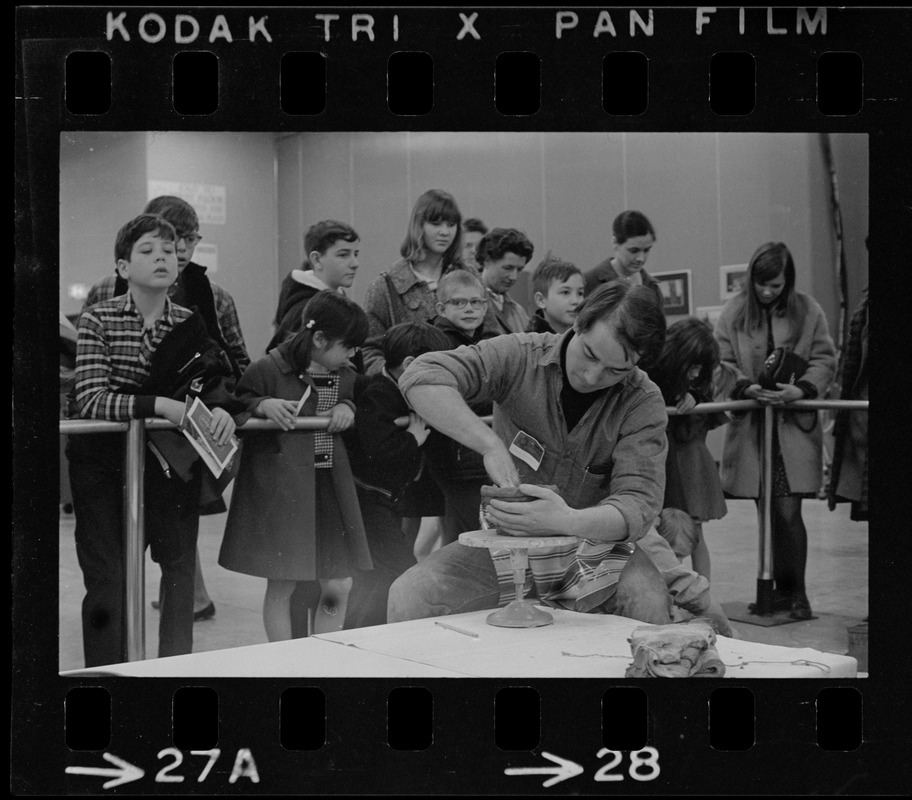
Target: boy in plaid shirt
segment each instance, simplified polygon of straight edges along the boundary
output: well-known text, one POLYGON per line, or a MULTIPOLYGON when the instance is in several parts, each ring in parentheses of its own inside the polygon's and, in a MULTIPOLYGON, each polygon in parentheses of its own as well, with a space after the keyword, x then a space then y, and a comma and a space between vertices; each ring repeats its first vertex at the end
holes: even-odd
MULTIPOLYGON (((165 336, 193 313, 171 301, 167 292, 177 277, 176 234, 172 225, 158 215, 143 214, 124 225, 117 234, 115 253, 118 275, 127 281, 128 293, 96 304, 84 310, 78 325, 74 399, 80 418, 118 421, 159 415, 178 425, 184 409, 184 401, 142 393, 154 352, 165 336)), ((76 525, 75 533, 77 554, 87 590, 82 612, 86 667, 124 661, 123 623, 124 591, 123 537, 124 436, 120 433, 70 436, 68 452, 76 525)), ((164 587, 159 636, 159 657, 192 652, 194 562, 199 519, 200 465, 196 464, 189 482, 173 475, 147 450, 145 472, 145 538, 162 570, 164 587)), ((222 443, 227 442, 236 425, 225 409, 213 408, 213 436, 222 443)))

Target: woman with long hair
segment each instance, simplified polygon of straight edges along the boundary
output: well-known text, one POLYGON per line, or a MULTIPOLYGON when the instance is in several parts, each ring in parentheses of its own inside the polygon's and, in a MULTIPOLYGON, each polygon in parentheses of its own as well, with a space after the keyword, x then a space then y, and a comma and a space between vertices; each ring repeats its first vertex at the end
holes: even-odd
POLYGON ((436 315, 436 285, 442 275, 454 268, 462 267, 461 255, 462 249, 461 221, 462 217, 454 198, 442 190, 432 189, 420 195, 413 209, 405 238, 400 248, 401 257, 390 270, 381 274, 368 287, 364 303, 369 322, 369 336, 364 348, 364 362, 367 373, 378 373, 384 364, 379 343, 386 331, 394 325, 404 322, 430 322, 436 315))
MULTIPOLYGON (((387 271, 378 276, 368 287, 364 302, 369 324, 368 339, 362 350, 365 371, 369 374, 379 373, 384 367, 382 340, 388 329, 402 322, 430 322, 437 316, 436 291, 438 281, 447 272, 462 267, 462 216, 454 198, 445 191, 432 188, 418 198, 412 211, 406 235, 400 249, 401 258, 387 271)), ((406 499, 400 503, 399 510, 403 517, 406 534, 420 543, 437 541, 440 533, 440 517, 444 512, 444 496, 429 475, 425 474, 413 486, 406 499)))
MULTIPOLYGON (((743 290, 724 306, 715 330, 723 364, 735 373, 737 379, 731 394, 731 399, 753 399, 763 404, 787 409, 793 401, 823 396, 834 376, 836 355, 823 310, 813 298, 795 289, 795 264, 786 244, 773 242, 762 245, 751 257, 743 290), (766 388, 760 383, 766 360, 776 347, 786 349, 807 362, 806 371, 792 384, 775 383, 776 389, 766 388)), ((806 590, 807 533, 801 514, 802 498, 816 497, 822 483, 822 430, 817 411, 784 411, 774 415, 771 514, 775 611, 786 611, 796 620, 811 619, 812 613, 806 590)), ((760 437, 757 411, 734 412, 725 437, 721 475, 723 487, 729 497, 760 499, 760 437)))

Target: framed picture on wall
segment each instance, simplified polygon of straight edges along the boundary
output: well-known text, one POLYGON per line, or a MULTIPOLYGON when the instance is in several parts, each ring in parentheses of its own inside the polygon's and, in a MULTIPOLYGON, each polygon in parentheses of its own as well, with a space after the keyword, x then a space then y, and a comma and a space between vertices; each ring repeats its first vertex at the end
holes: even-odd
POLYGON ((671 272, 651 273, 652 277, 657 280, 662 294, 664 311, 666 316, 690 315, 691 311, 691 269, 671 272))
POLYGON ((736 264, 734 265, 725 265, 720 267, 720 299, 724 302, 738 294, 742 288, 749 264, 736 264))

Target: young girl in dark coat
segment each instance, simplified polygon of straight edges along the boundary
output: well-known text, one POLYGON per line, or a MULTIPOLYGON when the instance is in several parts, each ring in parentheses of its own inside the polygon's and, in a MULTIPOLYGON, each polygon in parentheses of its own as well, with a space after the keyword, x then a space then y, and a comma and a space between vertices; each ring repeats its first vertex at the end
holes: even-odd
POLYGON ((263 611, 266 633, 270 642, 292 638, 292 595, 301 582, 319 582, 320 596, 313 627, 315 633, 341 629, 353 571, 371 569, 372 565, 347 454, 339 434, 354 424, 354 388, 356 375, 349 362, 367 336, 367 318, 361 307, 336 292, 320 291, 305 306, 301 331, 249 367, 238 385, 237 395, 246 401, 250 414, 276 422, 282 430, 255 432, 246 437, 218 563, 227 569, 268 579, 263 611), (327 416, 331 421, 325 430, 291 433, 296 416, 327 416))
MULTIPOLYGON (((702 534, 702 522, 722 518, 727 511, 717 466, 706 445, 707 432, 726 423, 728 419, 724 413, 679 415, 670 416, 666 433, 668 440, 665 496, 658 531, 670 543, 679 559, 690 555, 694 571, 710 580, 710 560, 708 548, 702 534)), ((688 317, 669 326, 662 352, 655 366, 648 369, 649 377, 660 387, 667 406, 675 406, 679 412, 685 412, 702 402, 713 400, 713 376, 720 363, 719 347, 709 326, 696 318, 688 317)))

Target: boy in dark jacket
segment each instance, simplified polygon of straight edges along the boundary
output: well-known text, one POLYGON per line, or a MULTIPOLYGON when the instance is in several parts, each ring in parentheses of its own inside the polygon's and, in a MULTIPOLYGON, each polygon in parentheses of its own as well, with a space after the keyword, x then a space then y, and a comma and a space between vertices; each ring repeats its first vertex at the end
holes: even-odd
POLYGON ((527 332, 546 333, 563 333, 573 325, 584 296, 584 280, 580 269, 569 262, 558 259, 549 253, 535 269, 532 277, 533 299, 537 308, 527 328, 527 332))
POLYGON ((428 478, 423 448, 430 432, 421 419, 410 410, 398 387, 398 378, 415 357, 424 353, 448 348, 447 336, 427 323, 408 322, 392 326, 380 342, 385 364, 380 373, 367 378, 356 400, 356 426, 344 435, 350 458, 363 520, 374 564, 374 570, 356 571, 349 596, 344 629, 385 624, 389 585, 415 562, 413 543, 402 533, 403 505, 407 500, 407 495, 428 478), (408 419, 407 427, 396 425, 396 419, 408 419))
MULTIPOLYGON (((199 317, 171 301, 167 293, 177 277, 176 232, 172 225, 159 215, 143 214, 121 227, 114 245, 118 276, 127 281, 127 293, 98 303, 83 311, 78 324, 74 400, 81 418, 120 421, 157 416, 179 425, 185 403, 150 386, 158 348, 170 334, 189 322, 199 322, 199 344, 211 342, 199 317)), ((124 593, 123 533, 124 437, 122 433, 71 435, 68 452, 76 524, 75 533, 77 553, 87 589, 82 611, 84 652, 87 667, 125 661, 123 633, 124 593)), ((192 652, 194 567, 199 518, 201 464, 198 460, 185 480, 146 450, 145 481, 145 534, 154 559, 162 568, 162 610, 159 629, 159 657, 184 654, 192 652)), ((211 406, 213 437, 223 445, 234 433, 235 422, 225 409, 211 406)), ((231 367, 225 357, 220 374, 231 376, 231 367)), ((181 371, 181 365, 172 370, 175 379, 181 371)))
POLYGON ((497 335, 483 327, 488 300, 481 279, 467 270, 452 270, 443 276, 438 283, 436 308, 438 315, 433 321, 434 326, 444 332, 449 340, 449 349, 468 344, 474 344, 482 339, 497 335))
POLYGON ((267 353, 298 331, 301 324, 302 312, 307 303, 317 292, 328 289, 344 294, 352 285, 359 266, 360 244, 359 236, 353 228, 345 223, 333 220, 325 220, 314 224, 305 232, 304 241, 306 257, 301 269, 292 270, 283 282, 274 321, 276 330, 267 348, 267 353))
MULTIPOLYGON (((478 529, 478 513, 481 485, 488 482, 481 455, 434 431, 428 449, 429 467, 445 497, 445 513, 442 521, 443 545, 455 541, 462 531, 478 529)), ((446 334, 450 342, 449 350, 499 335, 483 326, 488 300, 484 286, 480 278, 465 270, 453 270, 439 281, 437 292, 437 316, 432 323, 446 334)), ((477 415, 486 416, 492 413, 492 405, 488 403, 471 406, 477 415)))

